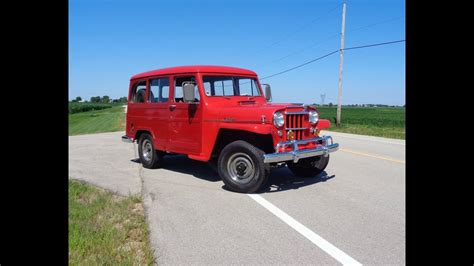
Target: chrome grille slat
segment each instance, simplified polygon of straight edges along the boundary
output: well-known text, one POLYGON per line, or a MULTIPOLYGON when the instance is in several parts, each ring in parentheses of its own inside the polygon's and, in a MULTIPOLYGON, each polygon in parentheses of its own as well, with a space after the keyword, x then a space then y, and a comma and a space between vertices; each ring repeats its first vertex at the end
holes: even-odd
POLYGON ((295 136, 294 134, 296 140, 302 140, 304 136, 304 130, 308 129, 304 126, 304 116, 308 114, 308 112, 285 112, 286 116, 286 126, 285 130, 286 132, 291 131, 289 130, 294 131, 295 136))

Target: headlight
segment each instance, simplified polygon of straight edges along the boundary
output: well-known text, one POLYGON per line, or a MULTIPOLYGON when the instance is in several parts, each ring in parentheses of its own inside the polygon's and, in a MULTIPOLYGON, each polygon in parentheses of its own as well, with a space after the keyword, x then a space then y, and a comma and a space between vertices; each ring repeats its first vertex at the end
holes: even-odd
POLYGON ((283 127, 284 123, 284 118, 283 114, 279 112, 275 112, 273 118, 273 122, 276 127, 279 128, 283 127))
POLYGON ((316 124, 318 122, 319 118, 318 112, 313 110, 311 111, 309 111, 309 122, 312 124, 316 124))

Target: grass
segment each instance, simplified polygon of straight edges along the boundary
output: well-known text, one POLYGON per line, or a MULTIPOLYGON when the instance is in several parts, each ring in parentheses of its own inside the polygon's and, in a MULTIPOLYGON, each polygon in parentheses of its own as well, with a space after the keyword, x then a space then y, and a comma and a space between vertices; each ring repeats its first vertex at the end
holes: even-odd
POLYGON ((333 131, 357 134, 376 136, 401 139, 405 139, 405 108, 380 108, 376 107, 372 108, 366 107, 350 107, 342 108, 341 113, 341 120, 342 122, 340 127, 336 127, 336 117, 337 107, 317 107, 320 113, 320 118, 331 120, 331 126, 330 130, 333 131))
POLYGON ((130 197, 121 197, 88 184, 70 180, 69 185, 69 265, 151 265, 155 262, 148 238, 148 229, 146 224, 142 202, 140 198, 134 196, 130 197))
POLYGON ((102 110, 84 112, 72 114, 69 115, 69 135, 89 134, 94 133, 108 132, 121 131, 125 130, 125 114, 122 105, 117 105, 110 108, 102 110))

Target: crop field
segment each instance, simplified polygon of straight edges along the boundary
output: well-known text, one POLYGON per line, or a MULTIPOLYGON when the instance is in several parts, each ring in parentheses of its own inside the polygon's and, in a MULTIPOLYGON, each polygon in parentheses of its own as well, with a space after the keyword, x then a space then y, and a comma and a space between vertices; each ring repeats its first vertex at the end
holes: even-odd
POLYGON ((68 105, 68 109, 69 114, 91 111, 104 109, 111 108, 115 105, 111 104, 103 103, 86 103, 70 102, 68 105))
POLYGON ((93 133, 110 132, 124 130, 125 128, 125 114, 123 111, 122 103, 121 105, 109 105, 110 107, 106 109, 95 111, 91 111, 69 114, 69 135, 89 134, 93 133))
POLYGON ((336 119, 337 107, 317 107, 320 113, 320 118, 331 120, 331 131, 343 132, 347 133, 367 135, 401 139, 405 139, 405 108, 390 107, 386 108, 378 107, 343 107, 341 111, 341 126, 336 128, 336 119))

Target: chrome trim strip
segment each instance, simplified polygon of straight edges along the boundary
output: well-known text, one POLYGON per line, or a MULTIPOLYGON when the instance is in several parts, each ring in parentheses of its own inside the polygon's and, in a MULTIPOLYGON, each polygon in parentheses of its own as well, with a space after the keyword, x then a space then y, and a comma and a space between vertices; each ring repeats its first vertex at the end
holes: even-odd
POLYGON ((133 141, 133 138, 129 138, 129 137, 125 135, 121 137, 121 140, 124 142, 129 143, 133 143, 134 139, 133 141))
POLYGON ((277 144, 275 148, 277 152, 269 154, 264 154, 264 163, 274 163, 286 161, 292 161, 296 163, 301 159, 306 158, 324 155, 326 157, 329 153, 337 151, 339 148, 339 144, 333 142, 332 136, 323 136, 305 140, 297 140, 282 142, 277 144), (322 145, 316 147, 312 149, 298 150, 298 145, 307 143, 312 142, 318 142, 322 140, 322 145), (283 152, 279 153, 278 151, 281 146, 286 146, 291 144, 293 147, 293 151, 287 152, 283 152))
POLYGON ((305 130, 309 128, 307 128, 286 128, 286 130, 305 130))
POLYGON ((287 115, 306 115, 310 113, 306 111, 301 111, 299 112, 283 112, 287 115))
MULTIPOLYGON (((215 119, 214 120, 206 119, 208 120, 203 120, 203 122, 214 122, 231 123, 239 123, 256 124, 271 124, 271 121, 266 120, 265 123, 262 123, 262 121, 256 120, 231 120, 233 121, 229 120, 215 119)), ((223 97, 221 96, 211 96, 214 97, 223 97)))

